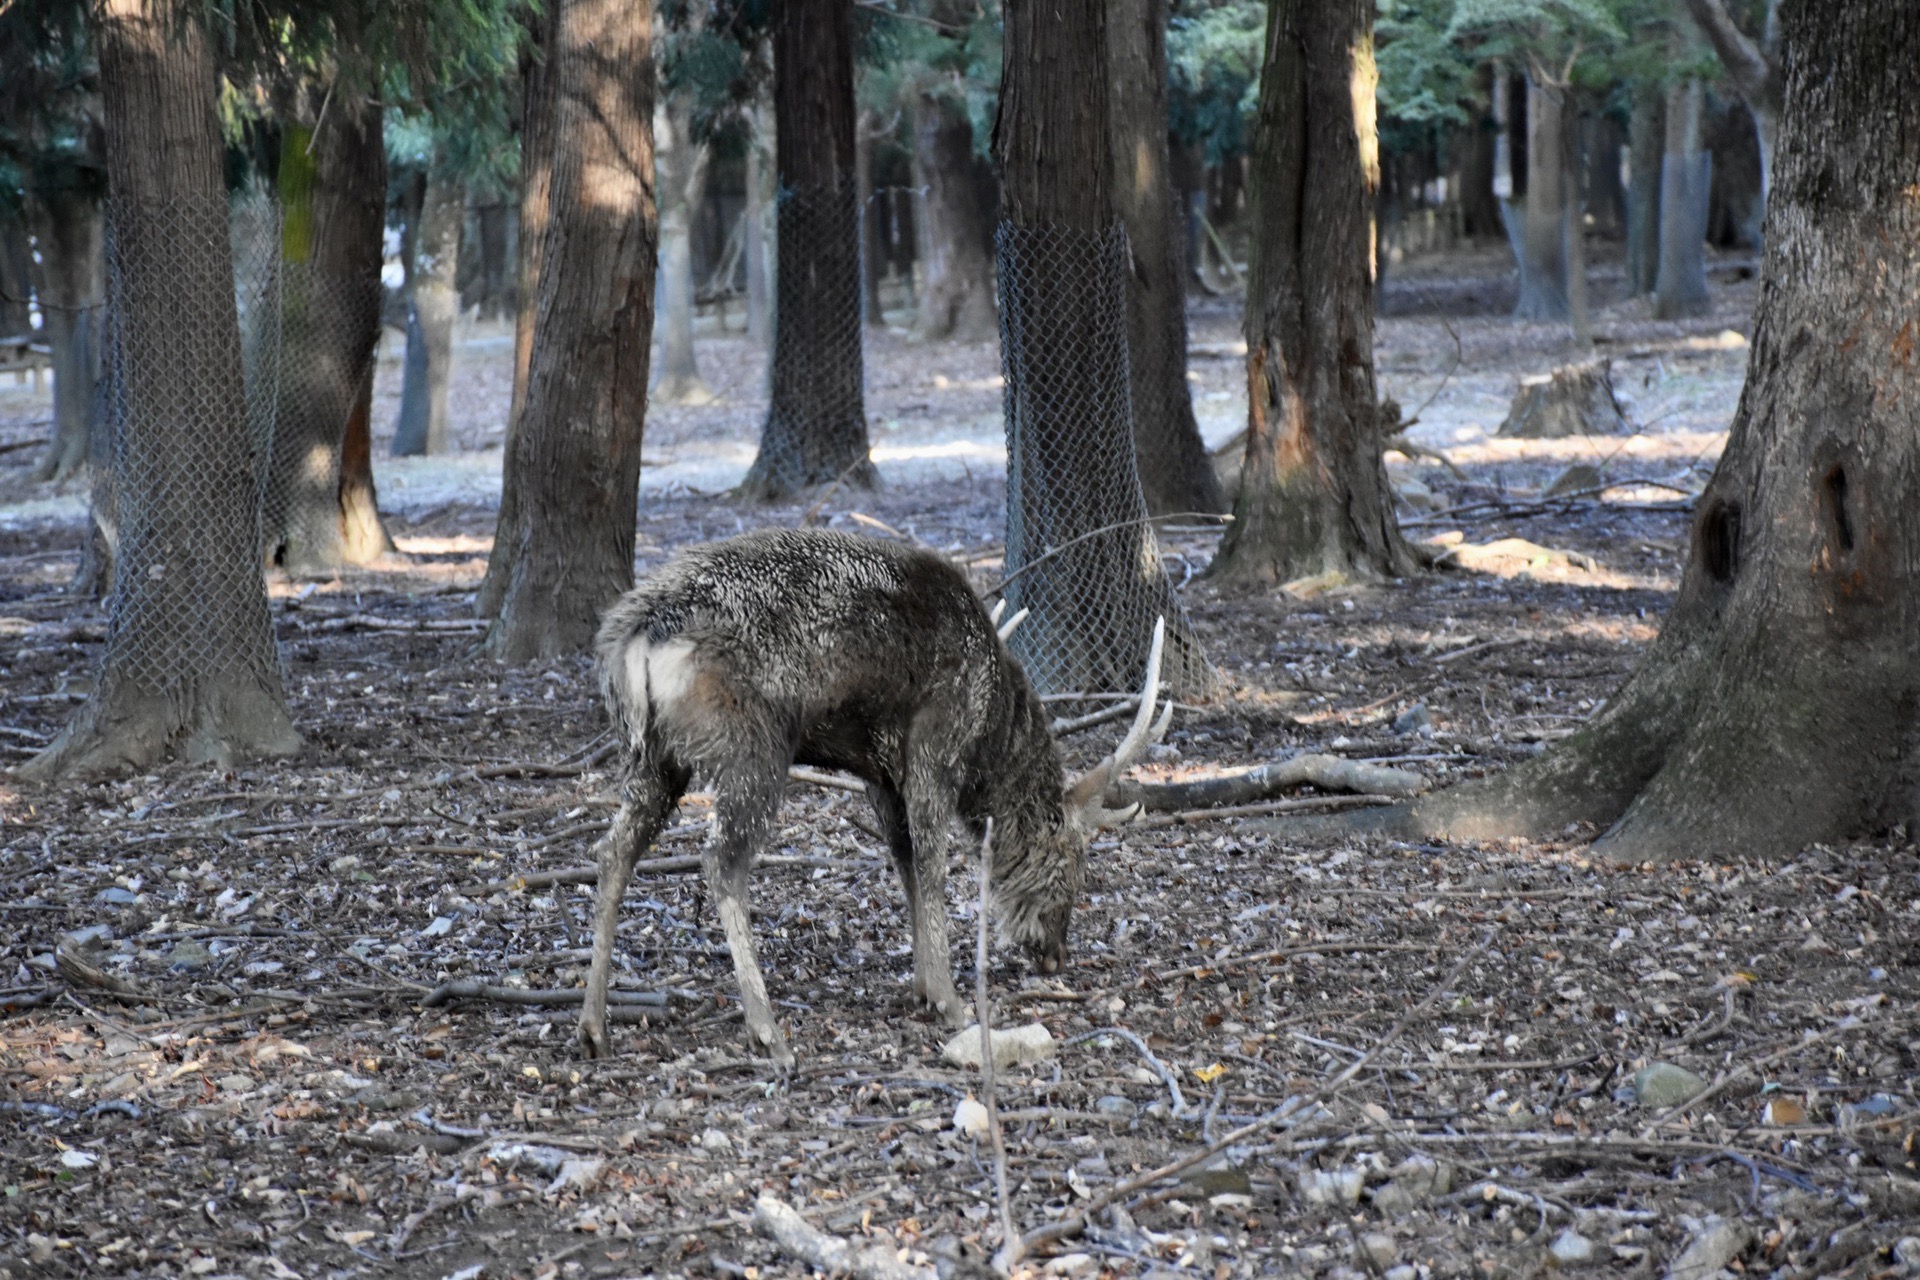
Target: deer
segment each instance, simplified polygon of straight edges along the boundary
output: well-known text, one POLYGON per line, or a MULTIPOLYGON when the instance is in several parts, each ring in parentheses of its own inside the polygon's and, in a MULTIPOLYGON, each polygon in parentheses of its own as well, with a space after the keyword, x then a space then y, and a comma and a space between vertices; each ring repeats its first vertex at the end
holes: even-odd
POLYGON ((620 809, 598 847, 593 949, 577 1039, 585 1057, 610 1057, 605 1008, 621 905, 638 854, 652 843, 696 778, 711 788, 714 809, 701 864, 734 964, 749 1044, 785 1072, 795 1056, 774 1018, 750 928, 748 877, 796 764, 852 774, 863 782, 905 893, 912 938, 913 993, 950 1027, 964 1027, 971 1014, 953 986, 946 901, 950 830, 956 818, 979 840, 991 819, 991 910, 1004 941, 1024 948, 1042 972, 1055 973, 1066 961, 1070 915, 1084 883, 1088 839, 1096 828, 1131 818, 1139 809, 1109 810, 1102 803, 1111 784, 1168 725, 1172 703, 1154 724, 1165 620, 1155 626, 1138 712, 1114 753, 1069 781, 1043 704, 1004 642, 1025 611, 999 626, 958 568, 934 551, 829 530, 763 530, 687 549, 608 608, 595 640, 601 692, 612 722, 623 772, 620 809))

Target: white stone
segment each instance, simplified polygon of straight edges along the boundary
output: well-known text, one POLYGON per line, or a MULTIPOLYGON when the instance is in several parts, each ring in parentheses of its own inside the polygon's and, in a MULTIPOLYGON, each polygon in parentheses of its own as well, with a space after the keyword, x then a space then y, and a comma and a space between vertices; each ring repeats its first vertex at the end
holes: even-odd
MULTIPOLYGON (((1057 1044, 1044 1024, 1034 1023, 1023 1026, 993 1030, 990 1039, 996 1069, 1003 1069, 1051 1058, 1057 1053, 1057 1044)), ((942 1059, 955 1067, 976 1069, 981 1065, 980 1028, 976 1023, 956 1034, 942 1049, 942 1059)))

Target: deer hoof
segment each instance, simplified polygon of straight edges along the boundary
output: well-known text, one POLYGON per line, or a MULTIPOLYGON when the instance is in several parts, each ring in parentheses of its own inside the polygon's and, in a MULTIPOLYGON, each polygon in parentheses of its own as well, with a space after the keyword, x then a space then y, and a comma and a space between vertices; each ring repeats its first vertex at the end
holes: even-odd
POLYGON ((590 1059, 605 1059, 613 1056, 613 1052, 607 1038, 604 1023, 597 1020, 591 1021, 584 1020, 578 1025, 577 1040, 583 1057, 590 1059))
POLYGON ((775 1026, 749 1028, 749 1037, 756 1051, 766 1056, 782 1074, 790 1073, 796 1065, 795 1055, 783 1034, 775 1026))

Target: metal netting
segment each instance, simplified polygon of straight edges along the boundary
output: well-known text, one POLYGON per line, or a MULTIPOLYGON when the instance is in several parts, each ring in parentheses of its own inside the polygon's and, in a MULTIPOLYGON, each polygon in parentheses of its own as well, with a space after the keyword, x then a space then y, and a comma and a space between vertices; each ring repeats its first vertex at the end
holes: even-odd
POLYGON ((873 482, 864 408, 863 259, 859 194, 854 189, 780 190, 776 204, 778 259, 768 413, 758 454, 746 481, 747 491, 770 497, 787 496, 805 487, 839 480, 867 486, 873 482))
POLYGON ((108 300, 99 429, 110 474, 96 489, 96 516, 114 553, 103 671, 166 697, 208 674, 255 670, 272 661, 271 627, 260 556, 259 517, 277 395, 277 343, 242 342, 241 335, 276 326, 278 219, 256 201, 116 203, 109 211, 108 300))
POLYGON ((1055 227, 1027 228, 1003 221, 995 235, 1009 472, 1005 596, 1011 608, 1031 611, 1009 643, 1038 689, 1045 693, 1108 692, 1136 688, 1143 675, 1154 619, 1164 617, 1169 625, 1163 678, 1177 695, 1200 696, 1212 691, 1216 680, 1164 570, 1141 490, 1133 442, 1127 335, 1127 237, 1120 222, 1100 234, 1055 227))

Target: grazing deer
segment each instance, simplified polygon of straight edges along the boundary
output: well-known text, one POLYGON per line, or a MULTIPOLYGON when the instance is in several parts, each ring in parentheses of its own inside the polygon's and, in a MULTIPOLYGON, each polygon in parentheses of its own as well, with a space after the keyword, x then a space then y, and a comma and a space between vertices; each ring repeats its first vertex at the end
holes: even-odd
POLYGON ((1003 643, 1018 617, 1000 633, 961 573, 937 554, 867 538, 820 531, 773 530, 687 550, 610 607, 596 640, 602 690, 625 755, 624 802, 600 847, 594 947, 578 1037, 587 1056, 607 1056, 606 997, 621 901, 638 853, 651 843, 696 775, 713 789, 715 815, 702 861, 736 968, 749 1041, 784 1067, 794 1060, 773 1016, 750 932, 747 881, 795 763, 847 771, 863 779, 905 890, 911 919, 915 992, 952 1026, 969 1017, 952 979, 945 892, 950 822, 958 815, 977 836, 994 819, 992 894, 1003 937, 1026 946, 1046 973, 1064 963, 1070 912, 1083 884, 1087 835, 1111 815, 1101 804, 1110 783, 1152 736, 1162 638, 1157 626, 1138 715, 1117 752, 1067 786, 1046 710, 1003 643))

